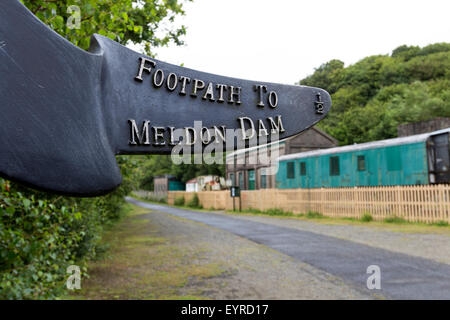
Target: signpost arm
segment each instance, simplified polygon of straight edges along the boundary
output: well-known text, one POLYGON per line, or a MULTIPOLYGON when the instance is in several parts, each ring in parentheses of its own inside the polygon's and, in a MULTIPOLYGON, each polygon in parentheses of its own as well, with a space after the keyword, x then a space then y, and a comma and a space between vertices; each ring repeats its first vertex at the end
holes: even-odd
MULTIPOLYGON (((245 80, 206 73, 166 63, 133 51, 106 37, 93 35, 89 52, 80 49, 56 33, 43 23, 18 0, 0 0, 0 154, 0 176, 40 189, 75 196, 95 196, 112 192, 122 181, 114 155, 133 154, 171 154, 182 139, 197 154, 215 142, 223 145, 222 152, 245 147, 253 136, 269 143, 273 135, 283 139, 306 130, 324 118, 331 107, 331 97, 324 89, 245 80), (234 144, 228 145, 228 131, 235 133, 240 130, 241 134, 233 136, 234 144), (205 134, 206 130, 214 134, 205 134)), ((276 60, 260 68, 277 67, 276 60)))

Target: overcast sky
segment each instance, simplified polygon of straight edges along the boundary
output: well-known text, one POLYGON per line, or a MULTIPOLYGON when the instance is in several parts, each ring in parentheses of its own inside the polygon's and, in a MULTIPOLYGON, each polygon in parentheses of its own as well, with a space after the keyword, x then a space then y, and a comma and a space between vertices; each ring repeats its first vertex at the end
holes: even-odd
POLYGON ((437 42, 450 42, 450 0, 358 0, 296 0, 195 0, 185 6, 186 16, 177 20, 187 27, 186 46, 156 49, 158 59, 169 63, 178 64, 184 63, 185 67, 227 76, 287 84, 292 84, 312 73, 321 64, 332 59, 340 59, 348 66, 369 55, 382 54, 390 54, 392 50, 402 44, 423 46, 437 42))

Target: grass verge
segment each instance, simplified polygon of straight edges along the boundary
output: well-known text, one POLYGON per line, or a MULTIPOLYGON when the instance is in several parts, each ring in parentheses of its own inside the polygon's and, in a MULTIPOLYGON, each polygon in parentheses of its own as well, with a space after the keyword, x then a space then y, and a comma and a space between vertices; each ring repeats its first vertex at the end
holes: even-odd
MULTIPOLYGON (((227 210, 226 213, 233 214, 271 216, 282 218, 288 218, 312 221, 316 223, 331 225, 351 225, 371 227, 381 229, 388 231, 408 233, 442 234, 450 236, 450 226, 447 221, 442 221, 434 223, 409 222, 397 216, 388 217, 382 221, 375 221, 370 213, 365 213, 360 219, 347 217, 336 218, 325 216, 323 214, 316 212, 309 212, 305 214, 295 214, 289 211, 284 211, 280 209, 271 209, 264 211, 256 209, 247 209, 240 211, 227 210)), ((205 212, 220 211, 213 209, 195 209, 185 206, 172 206, 184 209, 205 212)), ((138 200, 151 203, 161 204, 154 202, 134 196, 138 200)))
POLYGON ((230 210, 225 212, 232 214, 268 216, 275 216, 282 218, 305 220, 328 225, 347 225, 364 226, 382 229, 388 231, 410 233, 426 233, 450 235, 450 227, 448 223, 444 221, 429 224, 417 222, 410 222, 400 217, 394 216, 385 218, 383 221, 375 221, 369 213, 365 213, 360 219, 347 217, 337 218, 324 216, 323 214, 316 212, 309 212, 305 214, 295 214, 291 212, 278 209, 271 209, 264 211, 256 209, 248 209, 240 211, 234 211, 230 210))
POLYGON ((149 213, 148 209, 129 204, 129 215, 116 225, 111 227, 105 234, 102 241, 108 248, 100 258, 88 264, 89 278, 82 278, 81 290, 72 292, 67 298, 72 299, 206 299, 196 291, 191 292, 187 289, 180 293, 183 288, 188 285, 190 281, 196 281, 221 275, 223 271, 218 264, 202 264, 198 262, 193 262, 196 255, 195 252, 185 250, 180 246, 161 236, 157 227, 151 223, 151 218, 143 216, 149 213))

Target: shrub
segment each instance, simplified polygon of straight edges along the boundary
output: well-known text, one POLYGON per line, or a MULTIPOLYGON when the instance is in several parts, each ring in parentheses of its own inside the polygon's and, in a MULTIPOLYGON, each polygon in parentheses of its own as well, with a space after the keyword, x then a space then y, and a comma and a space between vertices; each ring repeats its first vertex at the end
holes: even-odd
POLYGON ((293 213, 289 211, 285 211, 281 209, 273 208, 271 209, 269 209, 264 212, 265 214, 273 216, 291 216, 295 215, 293 213))
POLYGON ((361 221, 365 222, 369 222, 373 221, 373 218, 371 214, 369 213, 363 213, 365 214, 361 217, 361 221))
POLYGON ((435 223, 434 224, 434 225, 443 227, 448 226, 449 226, 449 223, 446 221, 443 220, 439 221, 435 223))
POLYGON ((404 219, 397 216, 390 216, 392 217, 388 217, 384 219, 384 222, 389 223, 395 223, 400 224, 408 222, 404 219))
POLYGON ((131 164, 125 159, 118 158, 124 179, 121 187, 104 197, 92 198, 74 198, 57 196, 42 192, 38 192, 4 180, 0 178, 0 299, 53 299, 65 292, 65 282, 68 276, 66 270, 68 266, 74 264, 80 266, 83 278, 87 272, 87 260, 95 257, 99 249, 98 245, 104 226, 118 220, 125 213, 120 209, 124 203, 124 196, 131 191, 132 181, 127 174, 131 164))
POLYGON ((197 193, 194 193, 193 197, 191 198, 187 204, 188 207, 193 208, 201 208, 200 201, 198 197, 197 193))
POLYGON ((184 206, 185 204, 185 200, 184 196, 178 196, 180 197, 176 197, 174 203, 175 206, 184 206))
POLYGON ((314 219, 322 218, 324 217, 323 214, 322 214, 318 212, 309 211, 306 215, 307 218, 314 219))

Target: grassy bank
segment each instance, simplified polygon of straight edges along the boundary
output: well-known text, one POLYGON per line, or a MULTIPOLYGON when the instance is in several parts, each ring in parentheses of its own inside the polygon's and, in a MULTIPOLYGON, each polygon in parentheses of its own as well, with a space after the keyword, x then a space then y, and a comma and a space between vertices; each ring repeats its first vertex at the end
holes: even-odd
POLYGON ((223 271, 218 264, 193 264, 194 256, 175 244, 169 239, 161 235, 158 227, 151 223, 151 219, 147 215, 150 210, 129 204, 128 207, 130 211, 128 217, 109 229, 105 234, 102 241, 107 249, 103 255, 95 261, 90 262, 88 267, 90 278, 82 280, 81 290, 72 292, 69 299, 204 299, 201 295, 181 293, 182 289, 193 279, 204 279, 220 275, 223 271))

